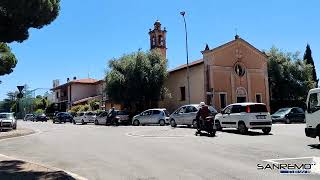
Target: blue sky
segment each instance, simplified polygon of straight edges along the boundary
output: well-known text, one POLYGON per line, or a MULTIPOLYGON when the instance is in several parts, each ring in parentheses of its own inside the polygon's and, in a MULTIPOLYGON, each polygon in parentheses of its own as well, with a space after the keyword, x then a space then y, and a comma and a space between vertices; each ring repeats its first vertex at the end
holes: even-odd
POLYGON ((314 0, 307 1, 299 0, 273 0, 255 1, 249 0, 237 1, 226 0, 222 1, 212 0, 193 1, 189 0, 165 0, 159 1, 137 0, 133 1, 115 0, 84 0, 80 1, 62 0, 60 16, 50 25, 40 30, 31 29, 29 40, 22 43, 10 43, 11 47, 19 61, 17 66, 12 74, 0 77, 3 82, 0 86, 0 99, 5 97, 6 92, 17 89, 15 85, 28 84, 31 89, 52 87, 52 80, 60 78, 60 83, 64 83, 67 77, 87 78, 88 74, 92 78, 103 79, 109 59, 128 53, 136 51, 140 48, 145 51, 149 50, 149 43, 148 30, 158 18, 167 29, 167 55, 170 69, 185 63, 184 34, 183 20, 179 13, 184 9, 187 13, 187 19, 189 34, 189 42, 190 60, 196 60, 202 58, 200 51, 204 49, 206 42, 212 48, 234 39, 236 27, 240 36, 259 49, 269 50, 273 45, 285 51, 300 51, 302 56, 305 50, 306 44, 310 43, 311 47, 319 76, 320 76, 320 40, 319 36, 320 28, 319 20, 320 16, 319 10, 320 1, 314 0))

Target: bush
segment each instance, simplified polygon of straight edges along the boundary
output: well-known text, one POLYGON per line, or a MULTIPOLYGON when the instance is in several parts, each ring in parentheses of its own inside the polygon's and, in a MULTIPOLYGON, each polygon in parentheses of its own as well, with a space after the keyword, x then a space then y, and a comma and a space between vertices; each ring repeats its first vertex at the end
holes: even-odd
POLYGON ((36 114, 43 114, 45 111, 42 109, 38 109, 33 113, 36 114))
POLYGON ((83 105, 76 105, 78 106, 74 106, 67 112, 74 113, 75 113, 79 112, 83 105))
POLYGON ((89 110, 90 108, 91 107, 87 104, 83 105, 82 104, 78 112, 85 112, 89 110))

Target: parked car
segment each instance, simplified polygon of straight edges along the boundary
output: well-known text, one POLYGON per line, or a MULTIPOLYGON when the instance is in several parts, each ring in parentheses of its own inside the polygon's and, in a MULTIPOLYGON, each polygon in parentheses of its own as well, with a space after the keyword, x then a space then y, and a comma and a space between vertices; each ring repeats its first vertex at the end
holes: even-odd
POLYGON ((70 113, 64 112, 60 112, 58 113, 57 113, 53 119, 53 123, 59 122, 60 123, 64 122, 63 123, 69 122, 72 123, 73 121, 73 117, 70 113))
POLYGON ((215 121, 217 129, 220 130, 223 128, 237 128, 241 134, 246 134, 249 128, 250 129, 262 129, 263 133, 265 134, 269 134, 271 130, 272 124, 271 116, 270 115, 265 104, 261 103, 235 103, 237 104, 232 104, 224 108, 220 113, 215 116, 215 121))
POLYGON ((118 123, 124 125, 128 125, 132 124, 131 119, 130 121, 129 113, 126 111, 116 111, 118 120, 120 122, 118 123))
POLYGON ((34 121, 32 120, 36 117, 35 116, 34 114, 26 114, 23 120, 26 121, 34 121))
POLYGON ((107 120, 108 112, 109 111, 105 111, 96 116, 95 123, 95 125, 105 125, 107 120))
MULTIPOLYGON (((197 126, 196 115, 198 111, 200 108, 200 104, 191 104, 189 105, 185 105, 179 108, 170 115, 170 124, 172 127, 176 127, 178 125, 186 125, 190 127, 193 126, 195 129, 197 126)), ((209 115, 214 116, 218 113, 212 106, 209 106, 209 109, 211 113, 211 114, 209 115)))
POLYGON ((40 121, 43 122, 47 122, 48 121, 48 117, 44 114, 39 114, 35 116, 35 119, 34 117, 32 121, 36 121, 36 122, 40 121))
POLYGON ((288 124, 292 122, 305 122, 305 113, 303 109, 301 108, 295 107, 291 107, 293 108, 282 108, 278 110, 278 111, 271 115, 272 121, 275 122, 284 122, 288 124))
POLYGON ((14 116, 13 113, 0 113, 0 130, 7 129, 16 129, 17 127, 17 121, 14 116))
POLYGON ((77 113, 76 117, 73 118, 73 124, 82 123, 80 124, 95 123, 96 118, 96 114, 93 112, 79 112, 81 113, 77 113))
POLYGON ((149 109, 133 117, 133 124, 134 126, 150 124, 158 124, 161 126, 163 126, 169 122, 169 112, 165 109, 158 108, 160 109, 149 109))

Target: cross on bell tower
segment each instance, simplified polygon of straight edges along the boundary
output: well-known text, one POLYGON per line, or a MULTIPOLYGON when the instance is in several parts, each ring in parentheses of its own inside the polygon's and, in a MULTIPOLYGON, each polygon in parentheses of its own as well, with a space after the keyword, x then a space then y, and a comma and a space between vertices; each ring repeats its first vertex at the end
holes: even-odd
POLYGON ((154 24, 154 28, 152 31, 151 29, 149 30, 150 40, 150 48, 151 50, 156 49, 160 50, 161 54, 166 58, 166 49, 167 51, 166 44, 166 28, 165 28, 162 30, 160 21, 158 19, 154 24))

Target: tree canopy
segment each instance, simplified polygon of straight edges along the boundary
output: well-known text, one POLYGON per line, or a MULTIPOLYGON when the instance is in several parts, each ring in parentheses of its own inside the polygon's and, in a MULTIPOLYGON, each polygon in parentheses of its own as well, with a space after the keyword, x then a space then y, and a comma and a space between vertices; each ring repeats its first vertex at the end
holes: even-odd
POLYGON ((106 73, 106 91, 109 98, 114 102, 124 104, 128 109, 134 108, 139 110, 143 107, 146 108, 156 106, 161 96, 164 92, 164 82, 167 77, 167 60, 157 51, 153 51, 145 53, 140 51, 138 52, 123 56, 117 59, 113 59, 109 61, 109 66, 110 70, 106 73))
POLYGON ((35 28, 39 29, 46 25, 50 24, 54 20, 55 20, 59 13, 60 5, 60 0, 0 0, 0 42, 10 43, 14 41, 21 42, 25 41, 29 36, 29 31, 28 33, 29 28, 35 28))
POLYGON ((308 93, 309 89, 314 88, 315 84, 312 78, 312 66, 307 64, 304 60, 299 59, 299 53, 285 53, 274 47, 273 47, 266 53, 269 57, 268 72, 269 76, 269 80, 271 100, 300 100, 304 101, 308 93))
POLYGON ((5 74, 10 74, 16 66, 17 62, 15 55, 12 53, 10 48, 4 43, 1 43, 0 41, 0 76, 7 75, 5 74))

